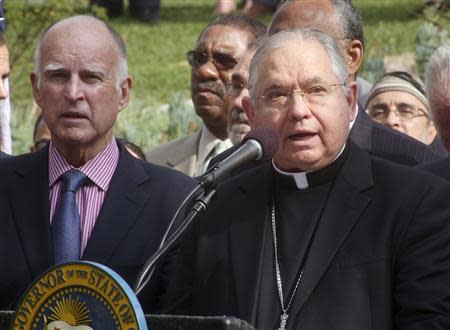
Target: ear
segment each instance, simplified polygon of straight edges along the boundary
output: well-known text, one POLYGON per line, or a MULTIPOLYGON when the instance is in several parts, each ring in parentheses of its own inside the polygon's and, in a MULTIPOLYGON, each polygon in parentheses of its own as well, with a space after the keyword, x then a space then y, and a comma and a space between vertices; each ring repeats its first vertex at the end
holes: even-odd
POLYGON ((33 72, 31 73, 30 74, 30 79, 32 86, 32 90, 34 99, 37 105, 42 109, 39 89, 39 79, 35 73, 33 72))
POLYGON ((129 75, 127 78, 123 80, 120 84, 120 96, 119 107, 119 111, 121 111, 128 105, 131 93, 132 83, 132 79, 129 75))
POLYGON ((427 134, 428 132, 426 139, 427 137, 427 144, 431 144, 433 142, 437 135, 437 131, 433 122, 433 121, 430 120, 427 134))
POLYGON ((345 55, 347 63, 349 74, 352 78, 353 79, 360 67, 362 62, 363 56, 364 51, 362 43, 358 40, 352 40, 346 45, 345 49, 344 47, 346 53, 345 55))
POLYGON ((348 91, 346 95, 346 99, 348 104, 350 108, 350 121, 354 120, 356 116, 357 106, 357 94, 358 96, 357 90, 357 86, 356 82, 352 81, 347 84, 348 91))
POLYGON ((248 119, 250 126, 253 127, 255 122, 255 109, 251 99, 250 96, 247 95, 242 98, 242 105, 245 113, 248 119))

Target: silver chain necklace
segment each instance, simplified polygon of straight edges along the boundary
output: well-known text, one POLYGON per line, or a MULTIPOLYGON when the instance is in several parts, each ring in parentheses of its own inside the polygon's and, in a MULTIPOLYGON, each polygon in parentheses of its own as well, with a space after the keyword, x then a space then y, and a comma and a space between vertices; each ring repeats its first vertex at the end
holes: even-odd
POLYGON ((302 268, 298 277, 296 284, 286 307, 284 305, 284 299, 282 286, 282 282, 279 264, 278 257, 278 251, 276 229, 275 206, 274 198, 272 198, 271 211, 272 230, 273 236, 274 255, 275 263, 275 267, 277 286, 280 303, 281 309, 283 313, 280 316, 280 326, 277 330, 286 330, 287 321, 289 317, 288 311, 294 299, 297 289, 302 278, 304 268, 302 268))

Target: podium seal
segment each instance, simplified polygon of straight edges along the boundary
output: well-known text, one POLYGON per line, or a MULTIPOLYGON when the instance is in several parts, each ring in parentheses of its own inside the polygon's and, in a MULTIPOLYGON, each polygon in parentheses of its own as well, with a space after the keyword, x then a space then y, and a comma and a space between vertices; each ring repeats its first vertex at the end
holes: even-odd
POLYGON ((101 330, 106 329, 111 330, 115 329, 132 330, 147 330, 145 317, 137 299, 128 284, 116 273, 110 269, 100 264, 91 262, 78 262, 62 264, 51 268, 32 283, 23 296, 16 310, 15 316, 10 329, 17 330, 41 329, 48 330, 101 330))

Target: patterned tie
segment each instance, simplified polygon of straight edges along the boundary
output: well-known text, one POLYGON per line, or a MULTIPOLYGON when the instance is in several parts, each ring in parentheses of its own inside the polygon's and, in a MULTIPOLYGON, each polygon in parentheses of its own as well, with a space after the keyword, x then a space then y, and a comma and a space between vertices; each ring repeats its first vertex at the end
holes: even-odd
POLYGON ((80 247, 81 234, 80 227, 80 217, 76 201, 76 192, 86 181, 88 177, 78 170, 73 169, 66 172, 61 176, 62 184, 62 189, 59 207, 56 209, 52 225, 52 230, 54 257, 55 264, 79 260, 81 248, 80 247))
POLYGON ((209 164, 212 159, 213 158, 219 154, 227 149, 227 147, 226 143, 225 143, 221 141, 217 142, 213 149, 210 151, 208 155, 205 159, 205 161, 203 165, 202 172, 198 175, 201 175, 205 173, 208 169, 209 164))

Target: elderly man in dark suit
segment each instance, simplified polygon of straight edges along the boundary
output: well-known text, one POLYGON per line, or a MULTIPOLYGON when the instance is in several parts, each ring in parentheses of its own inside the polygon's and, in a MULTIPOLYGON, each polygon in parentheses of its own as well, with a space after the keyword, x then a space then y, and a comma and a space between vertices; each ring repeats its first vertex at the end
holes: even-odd
POLYGON ((104 22, 90 16, 76 16, 59 21, 44 33, 38 45, 35 71, 30 75, 35 101, 41 107, 44 119, 51 132, 52 138, 50 144, 40 151, 2 160, 0 164, 0 269, 0 309, 13 308, 23 291, 41 272, 58 263, 82 259, 102 263, 117 271, 131 286, 146 259, 156 250, 169 221, 183 198, 196 184, 192 179, 180 173, 138 160, 129 154, 123 145, 114 139, 112 129, 118 115, 128 104, 132 81, 128 73, 125 47, 121 37, 104 22))
POLYGON ((371 88, 364 87, 368 84, 356 76, 363 59, 364 49, 364 37, 362 21, 360 16, 351 1, 343 0, 312 1, 306 0, 297 0, 295 1, 288 1, 277 10, 272 20, 268 30, 269 35, 291 28, 310 27, 318 29, 329 34, 334 37, 345 56, 350 79, 356 80, 358 87, 358 96, 359 102, 357 114, 351 130, 350 137, 356 144, 373 155, 399 163, 409 165, 415 165, 419 163, 442 158, 425 145, 403 134, 396 132, 377 123, 369 118, 362 107, 365 103, 365 97, 371 88))
POLYGON ((271 36, 255 54, 250 65, 249 96, 244 99, 244 107, 252 127, 272 128, 279 137, 279 148, 272 161, 245 171, 226 181, 217 190, 217 199, 202 219, 193 225, 181 244, 179 257, 163 305, 164 312, 198 315, 233 315, 248 321, 259 329, 295 329, 310 330, 413 329, 450 328, 450 220, 450 208, 447 201, 450 185, 443 180, 418 170, 374 157, 362 150, 348 138, 349 125, 356 113, 356 85, 348 77, 346 63, 333 39, 318 30, 305 29, 283 32, 271 36))

